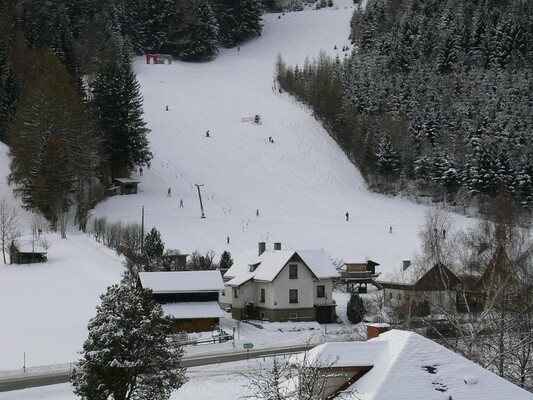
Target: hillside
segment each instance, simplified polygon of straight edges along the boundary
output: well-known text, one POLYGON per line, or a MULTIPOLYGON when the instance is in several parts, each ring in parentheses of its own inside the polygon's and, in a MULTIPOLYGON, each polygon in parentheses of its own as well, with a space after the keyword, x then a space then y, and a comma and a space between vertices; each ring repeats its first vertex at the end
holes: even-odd
MULTIPOLYGON (((265 15, 263 36, 236 49, 224 50, 214 62, 193 64, 174 61, 171 65, 147 65, 141 57, 134 64, 144 97, 145 118, 151 131, 149 137, 155 157, 151 169, 145 169, 144 176, 132 175, 141 181, 139 195, 111 197, 93 211, 93 216, 106 216, 109 221, 140 221, 144 205, 147 230, 154 226, 160 230, 167 248, 177 248, 184 252, 215 250, 217 262, 223 250, 228 250, 236 257, 243 248, 256 247, 258 241, 281 242, 285 249, 325 248, 331 257, 360 262, 368 257, 380 263, 380 271, 391 270, 405 258, 411 258, 420 245, 417 233, 426 212, 425 206, 368 192, 361 175, 306 108, 274 89, 273 70, 278 53, 289 63, 303 63, 306 57, 314 58, 322 49, 334 56, 348 41, 349 23, 353 10, 352 1, 342 0, 335 7, 294 13, 265 15), (196 184, 200 183, 206 218, 201 220, 196 184), (241 118, 261 114, 263 124, 241 123, 241 118), (169 186, 173 197, 166 197, 169 186), (177 207, 181 198, 185 208, 177 207), (348 210, 351 220, 344 220, 348 210)), ((27 267, 1 266, 0 271, 0 300, 4 310, 0 315, 0 369, 21 368, 23 352, 27 352, 28 364, 39 365, 73 361, 86 335, 85 327, 105 287, 119 280, 120 258, 71 227, 67 240, 60 240, 58 234, 50 235, 49 263, 27 267)), ((2 174, 7 175, 7 156, 2 152, 2 174)), ((470 220, 454 215, 457 225, 466 226, 470 220)), ((7 186, 1 185, 1 193, 8 193, 7 186)))

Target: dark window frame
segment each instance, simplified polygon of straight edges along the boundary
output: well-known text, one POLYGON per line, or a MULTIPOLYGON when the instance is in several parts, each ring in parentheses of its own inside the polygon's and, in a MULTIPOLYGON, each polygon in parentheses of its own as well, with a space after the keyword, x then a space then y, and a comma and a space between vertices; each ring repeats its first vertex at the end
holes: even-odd
POLYGON ((260 303, 265 303, 266 293, 265 289, 264 288, 260 288, 260 303))
POLYGON ((298 293, 298 289, 289 289, 289 303, 292 304, 297 304, 299 299, 298 293))
POLYGON ((325 285, 317 285, 317 290, 316 292, 317 298, 325 298, 325 285))
POLYGON ((298 264, 289 264, 289 279, 298 279, 298 264))

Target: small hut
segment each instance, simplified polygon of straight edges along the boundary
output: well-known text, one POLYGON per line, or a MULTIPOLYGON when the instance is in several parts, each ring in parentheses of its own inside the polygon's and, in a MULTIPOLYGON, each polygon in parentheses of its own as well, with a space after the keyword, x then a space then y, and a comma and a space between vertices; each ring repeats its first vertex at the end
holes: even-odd
POLYGON ((13 241, 10 246, 10 260, 11 264, 25 264, 47 262, 47 250, 37 241, 28 240, 28 241, 17 243, 13 241))
POLYGON ((133 194, 137 194, 138 189, 138 185, 140 182, 130 178, 113 178, 113 186, 109 190, 112 194, 119 194, 124 195, 133 194))

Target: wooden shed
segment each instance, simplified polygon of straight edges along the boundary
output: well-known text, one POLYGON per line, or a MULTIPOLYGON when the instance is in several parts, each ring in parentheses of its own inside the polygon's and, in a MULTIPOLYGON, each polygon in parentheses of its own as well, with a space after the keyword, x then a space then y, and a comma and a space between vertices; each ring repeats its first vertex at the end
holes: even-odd
POLYGON ((162 305, 165 315, 170 316, 173 321, 173 327, 175 331, 198 332, 214 330, 218 325, 219 319, 223 314, 218 301, 219 292, 223 290, 224 286, 220 272, 216 270, 209 271, 177 271, 143 272, 139 273, 137 286, 151 289, 155 301, 162 305))
POLYGON ((12 242, 10 246, 10 260, 11 264, 26 264, 46 262, 47 260, 47 250, 39 243, 29 241, 21 243, 12 242))
POLYGON ((108 190, 115 192, 112 194, 119 194, 124 195, 133 194, 137 194, 138 189, 138 185, 140 182, 130 178, 113 178, 113 187, 108 190))

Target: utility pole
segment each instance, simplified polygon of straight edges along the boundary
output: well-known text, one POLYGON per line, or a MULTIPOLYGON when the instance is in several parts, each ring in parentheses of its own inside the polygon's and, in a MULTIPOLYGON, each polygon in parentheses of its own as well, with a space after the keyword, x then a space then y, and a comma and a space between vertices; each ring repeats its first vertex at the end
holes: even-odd
POLYGON ((141 251, 143 250, 144 244, 144 206, 142 206, 142 210, 141 225, 141 251))
POLYGON ((195 185, 197 188, 200 202, 201 210, 201 218, 205 218, 203 206, 201 195, 200 188, 202 186, 204 186, 204 184, 198 185, 200 184, 195 184, 195 185))
POLYGON ((327 335, 327 321, 328 317, 327 306, 327 302, 328 296, 327 298, 327 293, 325 293, 324 310, 324 314, 325 318, 324 323, 325 327, 324 325, 325 330, 324 333, 326 337, 327 335))

